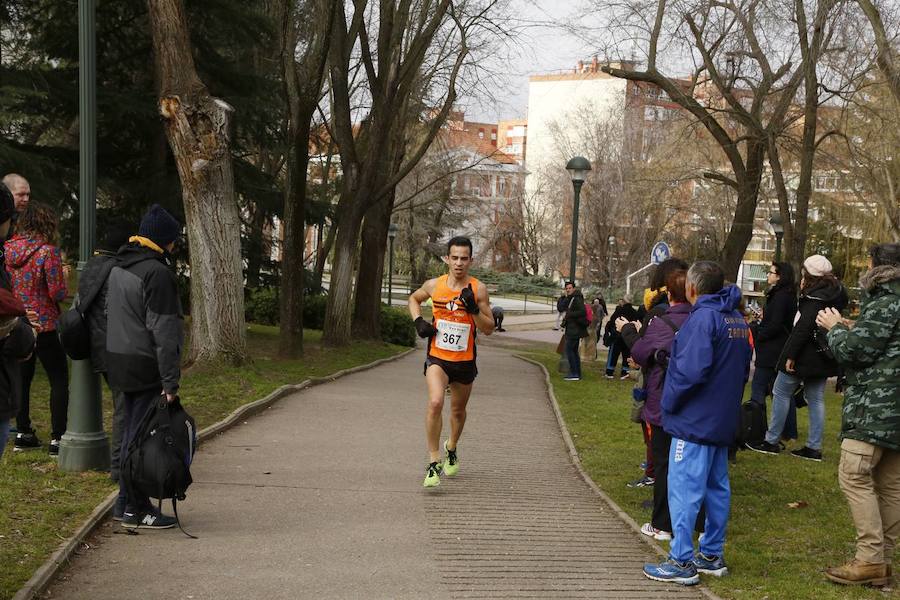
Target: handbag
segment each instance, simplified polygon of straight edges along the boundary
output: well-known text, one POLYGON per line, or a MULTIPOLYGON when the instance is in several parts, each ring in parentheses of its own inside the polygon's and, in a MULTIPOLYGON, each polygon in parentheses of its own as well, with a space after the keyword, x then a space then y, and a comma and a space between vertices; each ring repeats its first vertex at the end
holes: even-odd
POLYGON ((807 406, 808 404, 805 398, 805 392, 803 384, 797 387, 792 396, 792 400, 796 408, 799 409, 807 406))
POLYGON ((560 339, 557 346, 556 351, 556 353, 561 355, 564 353, 565 347, 565 334, 563 334, 560 339))
POLYGON ((829 346, 827 339, 827 332, 821 327, 816 327, 813 334, 813 341, 816 348, 816 352, 820 354, 825 359, 831 362, 836 362, 836 358, 829 346))

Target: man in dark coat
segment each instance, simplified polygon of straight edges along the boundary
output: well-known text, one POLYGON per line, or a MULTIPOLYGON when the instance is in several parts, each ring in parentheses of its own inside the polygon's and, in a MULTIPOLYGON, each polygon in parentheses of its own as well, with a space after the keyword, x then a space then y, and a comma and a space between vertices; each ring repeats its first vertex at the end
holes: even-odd
POLYGON ((621 374, 621 379, 627 379, 629 371, 627 361, 630 356, 628 348, 616 327, 616 321, 620 318, 624 318, 628 321, 639 321, 639 315, 631 303, 631 295, 626 295, 619 302, 617 307, 609 319, 605 328, 604 343, 609 347, 608 358, 606 365, 606 378, 612 380, 620 354, 622 359, 621 374))
MULTIPOLYGON (((123 393, 125 429, 121 449, 123 458, 149 408, 164 397, 167 402, 174 402, 179 388, 181 355, 184 341, 183 318, 175 276, 171 268, 170 254, 181 231, 181 225, 159 205, 153 205, 142 220, 138 234, 117 252, 117 263, 108 277, 106 353, 110 387, 123 393)), ((157 529, 174 527, 176 520, 157 511, 146 497, 128 493, 124 475, 120 479, 120 494, 127 496, 122 525, 127 528, 143 527, 157 529)))
POLYGON ((568 381, 577 381, 581 379, 581 363, 579 351, 580 340, 587 336, 587 329, 588 325, 587 314, 582 293, 575 287, 574 282, 568 281, 565 285, 566 294, 568 298, 567 308, 563 322, 565 342, 565 353, 569 366, 569 373, 564 379, 568 381))
MULTIPOLYGON (((790 334, 797 309, 796 288, 793 266, 785 262, 773 262, 768 270, 767 281, 770 286, 766 292, 766 301, 761 321, 751 326, 755 347, 755 369, 752 381, 750 400, 764 407, 766 396, 770 394, 777 373, 776 369, 779 357, 790 334)), ((788 439, 797 439, 796 408, 792 401, 781 437, 788 439)))

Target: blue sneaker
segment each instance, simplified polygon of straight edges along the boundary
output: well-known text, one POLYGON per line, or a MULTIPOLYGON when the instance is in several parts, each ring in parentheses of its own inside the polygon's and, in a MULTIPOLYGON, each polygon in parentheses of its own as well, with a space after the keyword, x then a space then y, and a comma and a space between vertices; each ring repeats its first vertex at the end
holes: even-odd
POLYGON ((721 556, 707 556, 701 552, 697 552, 692 560, 694 566, 698 572, 719 577, 726 575, 728 570, 726 564, 721 556))
POLYGON ((693 562, 689 561, 681 564, 673 559, 669 559, 659 564, 645 564, 643 568, 643 572, 646 577, 652 580, 666 582, 671 582, 686 586, 699 584, 700 578, 693 562))

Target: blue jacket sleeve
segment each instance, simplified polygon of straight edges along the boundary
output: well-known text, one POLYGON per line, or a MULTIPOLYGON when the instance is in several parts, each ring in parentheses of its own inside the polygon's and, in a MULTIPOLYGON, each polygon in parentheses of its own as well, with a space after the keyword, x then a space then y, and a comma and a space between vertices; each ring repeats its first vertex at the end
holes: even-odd
POLYGON ((701 312, 697 312, 686 322, 675 339, 666 376, 665 388, 661 404, 664 410, 673 414, 678 413, 688 398, 692 396, 693 392, 707 381, 713 363, 714 323, 707 317, 703 317, 701 312))

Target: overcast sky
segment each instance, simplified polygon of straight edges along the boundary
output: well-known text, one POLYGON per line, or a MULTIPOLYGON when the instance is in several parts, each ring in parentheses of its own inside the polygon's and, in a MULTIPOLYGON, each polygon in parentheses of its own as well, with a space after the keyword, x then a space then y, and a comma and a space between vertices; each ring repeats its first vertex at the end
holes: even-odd
POLYGON ((556 0, 513 0, 509 17, 511 24, 520 30, 516 43, 507 49, 506 64, 502 67, 507 71, 506 82, 497 82, 496 101, 470 105, 467 109, 467 119, 495 122, 500 119, 523 118, 527 115, 528 76, 532 75, 574 68, 578 60, 592 57, 592 49, 574 36, 565 32, 562 28, 543 24, 564 19, 568 16, 564 7, 575 3, 556 0))

